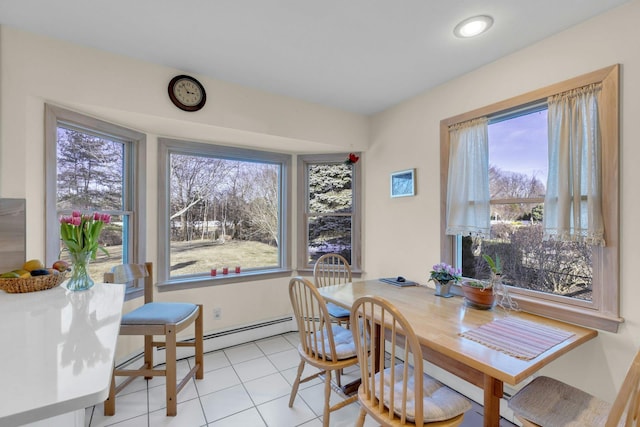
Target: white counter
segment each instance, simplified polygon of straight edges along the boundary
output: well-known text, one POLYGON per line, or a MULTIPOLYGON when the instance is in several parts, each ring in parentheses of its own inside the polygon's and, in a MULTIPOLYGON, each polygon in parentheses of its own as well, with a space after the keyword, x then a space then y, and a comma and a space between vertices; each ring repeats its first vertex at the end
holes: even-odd
POLYGON ((20 425, 71 412, 96 404, 107 399, 125 292, 124 285, 97 284, 87 291, 73 292, 67 290, 63 285, 52 289, 33 293, 10 294, 0 291, 0 426, 6 427, 20 425))

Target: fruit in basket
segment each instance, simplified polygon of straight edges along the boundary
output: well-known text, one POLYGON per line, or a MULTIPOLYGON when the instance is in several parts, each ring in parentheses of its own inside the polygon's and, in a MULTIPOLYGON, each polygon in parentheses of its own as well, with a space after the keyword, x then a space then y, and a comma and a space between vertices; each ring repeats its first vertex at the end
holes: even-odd
POLYGON ((68 262, 63 260, 59 260, 53 263, 52 268, 60 272, 69 270, 70 266, 68 262))
POLYGON ((31 271, 31 276, 41 276, 50 274, 49 270, 44 268, 42 269, 36 269, 31 271))
POLYGON ((31 272, 34 270, 44 269, 45 267, 43 263, 38 259, 34 259, 27 261, 23 264, 22 269, 31 272))
POLYGON ((0 275, 0 278, 18 278, 21 276, 17 273, 12 271, 10 272, 6 272, 0 275))
POLYGON ((30 272, 22 269, 15 269, 17 270, 13 270, 13 272, 18 274, 20 278, 27 278, 31 277, 31 276, 30 272))

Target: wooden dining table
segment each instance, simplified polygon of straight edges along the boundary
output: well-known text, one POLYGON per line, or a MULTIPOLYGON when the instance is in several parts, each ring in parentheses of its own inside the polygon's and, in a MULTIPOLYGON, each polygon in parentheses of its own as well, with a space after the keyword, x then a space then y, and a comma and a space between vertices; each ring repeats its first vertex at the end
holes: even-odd
POLYGON ((497 307, 487 310, 482 310, 468 306, 462 297, 443 298, 434 295, 434 290, 423 286, 397 287, 376 279, 318 288, 325 301, 350 309, 356 299, 366 295, 380 296, 391 302, 409 321, 422 346, 424 359, 484 390, 484 427, 498 427, 500 418, 500 400, 503 396, 503 384, 515 385, 521 382, 554 360, 597 336, 597 331, 568 323, 519 311, 507 310, 497 307), (472 332, 496 322, 520 322, 554 331, 569 337, 538 354, 526 359, 461 335, 472 332))

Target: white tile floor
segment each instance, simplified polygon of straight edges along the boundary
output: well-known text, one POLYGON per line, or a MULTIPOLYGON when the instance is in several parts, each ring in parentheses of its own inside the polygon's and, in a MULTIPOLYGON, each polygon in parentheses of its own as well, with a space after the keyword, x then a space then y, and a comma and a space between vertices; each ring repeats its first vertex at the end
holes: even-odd
MULTIPOLYGON (((322 426, 323 383, 317 379, 301 385, 293 407, 287 406, 299 359, 296 348, 298 341, 298 333, 289 333, 205 354, 204 362, 205 376, 202 380, 191 381, 178 395, 178 416, 166 417, 164 378, 158 377, 149 381, 139 378, 123 390, 116 400, 116 414, 111 417, 104 417, 102 404, 86 409, 86 427, 114 426, 119 427, 164 426, 187 427, 240 427, 281 427, 298 426, 313 427, 322 426)), ((353 426, 359 411, 358 403, 354 403, 330 414, 330 426, 353 426)), ((476 405, 466 415, 462 427, 482 426, 482 407, 476 405)), ((357 366, 345 372, 344 381, 348 382, 358 376, 357 366)), ((179 361, 178 372, 187 372, 193 359, 179 361)), ((333 393, 331 398, 332 404, 343 399, 339 394, 333 393)), ((365 426, 376 426, 367 416, 365 426)), ((514 425, 502 419, 501 426, 505 427, 514 425)))

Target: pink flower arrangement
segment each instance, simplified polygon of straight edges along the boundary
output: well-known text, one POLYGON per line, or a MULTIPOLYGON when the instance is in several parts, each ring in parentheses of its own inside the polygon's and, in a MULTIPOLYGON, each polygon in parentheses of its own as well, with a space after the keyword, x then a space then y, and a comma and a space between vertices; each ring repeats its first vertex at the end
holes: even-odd
POLYGON ((83 214, 78 211, 73 211, 71 216, 62 216, 60 219, 60 236, 70 252, 76 253, 83 252, 91 252, 91 259, 95 259, 99 246, 98 242, 101 231, 104 225, 109 223, 111 219, 111 215, 103 213, 83 214))
POLYGON ((434 264, 430 273, 430 281, 437 281, 443 283, 450 281, 452 281, 456 283, 460 281, 462 277, 461 270, 445 263, 434 264))

